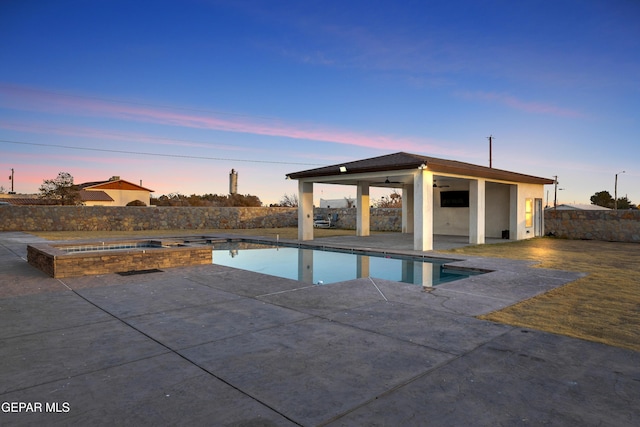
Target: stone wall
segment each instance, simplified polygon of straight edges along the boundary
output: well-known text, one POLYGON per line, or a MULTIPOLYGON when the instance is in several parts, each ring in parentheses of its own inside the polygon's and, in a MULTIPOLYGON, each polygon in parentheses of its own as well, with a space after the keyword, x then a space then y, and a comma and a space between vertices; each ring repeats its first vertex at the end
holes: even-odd
MULTIPOLYGON (((183 229, 187 230, 297 227, 297 208, 245 207, 145 207, 27 206, 0 206, 0 231, 112 231, 163 230, 183 229)), ((628 242, 640 242, 640 210, 600 211, 560 211, 546 210, 545 215, 545 233, 565 238, 628 242)), ((401 231, 402 224, 401 209, 372 209, 370 219, 371 231, 401 231)), ((315 208, 315 216, 332 217, 335 228, 356 229, 356 208, 315 208)))
POLYGON ((555 211, 551 209, 545 212, 545 234, 563 238, 623 242, 633 242, 640 243, 640 210, 611 210, 595 211, 561 210, 555 211))
MULTIPOLYGON (((183 229, 187 230, 297 227, 297 208, 247 207, 109 207, 102 206, 1 206, 0 211, 0 231, 123 231, 183 229)), ((372 209, 370 219, 371 229, 377 231, 401 231, 401 209, 372 209)), ((343 209, 315 208, 315 215, 336 217, 335 228, 356 229, 356 209, 343 209)))
POLYGON ((67 253, 57 248, 44 244, 35 244, 27 246, 27 259, 29 264, 55 278, 60 278, 134 271, 198 265, 210 265, 212 261, 212 253, 211 246, 136 249, 117 251, 104 251, 67 253))
POLYGON ((208 229, 233 229, 256 228, 297 227, 297 208, 247 207, 151 207, 59 206, 0 206, 0 231, 123 231, 183 229, 187 230, 208 229))
MULTIPOLYGON (((395 208, 375 208, 370 210, 370 227, 372 231, 395 231, 400 232, 402 229, 402 216, 401 209, 395 208)), ((314 216, 321 216, 324 218, 331 218, 332 225, 340 229, 356 229, 357 219, 357 210, 354 208, 314 208, 314 216)))

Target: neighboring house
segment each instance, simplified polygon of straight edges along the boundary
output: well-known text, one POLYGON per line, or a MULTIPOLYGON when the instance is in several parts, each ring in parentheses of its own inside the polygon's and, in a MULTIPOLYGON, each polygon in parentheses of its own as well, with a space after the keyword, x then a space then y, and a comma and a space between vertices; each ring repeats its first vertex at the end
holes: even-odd
MULTIPOLYGON (((11 205, 57 205, 59 201, 52 199, 42 199, 36 194, 32 195, 18 195, 21 197, 14 197, 7 198, 0 196, 0 200, 11 205)), ((85 205, 108 205, 114 202, 114 201, 109 195, 102 191, 92 191, 80 190, 79 193, 81 201, 85 205)))
POLYGON ((79 192, 80 198, 84 205, 89 206, 106 205, 110 205, 114 202, 113 198, 103 191, 99 190, 89 191, 91 190, 80 190, 79 192))
POLYGON ((1 194, 0 199, 1 201, 10 205, 22 206, 23 205, 51 205, 55 204, 55 201, 44 199, 40 199, 37 195, 25 194, 11 195, 1 194))
POLYGON ((320 208, 346 208, 355 207, 355 200, 346 198, 340 199, 324 199, 320 198, 320 208))
POLYGON ((612 210, 609 208, 592 204, 560 204, 555 207, 552 206, 546 209, 565 210, 580 210, 584 211, 605 210, 612 210))
POLYGON ((150 206, 150 194, 154 191, 149 189, 121 179, 117 175, 106 181, 91 182, 79 184, 81 197, 84 204, 88 206, 125 206, 132 202, 137 201, 142 202, 145 206, 150 206))

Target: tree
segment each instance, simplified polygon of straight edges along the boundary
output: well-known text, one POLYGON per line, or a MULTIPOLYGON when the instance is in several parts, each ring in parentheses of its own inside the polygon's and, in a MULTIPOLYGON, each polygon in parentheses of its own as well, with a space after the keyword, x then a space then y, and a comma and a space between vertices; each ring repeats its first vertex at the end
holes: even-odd
POLYGON ((60 172, 56 178, 43 181, 43 184, 39 187, 40 194, 40 198, 54 200, 58 201, 59 204, 64 205, 78 205, 82 204, 79 191, 79 187, 73 183, 73 177, 67 172, 60 172))
POLYGON ((626 197, 621 197, 617 199, 617 208, 620 209, 624 210, 629 209, 636 209, 637 207, 625 196, 626 197))
POLYGON ((601 191, 595 193, 590 199, 591 203, 595 205, 610 208, 614 208, 614 199, 608 191, 601 191))
POLYGON ((402 208, 402 197, 395 189, 388 197, 382 196, 380 200, 374 203, 375 207, 380 208, 402 208))
POLYGON ((279 206, 286 207, 298 207, 299 203, 298 197, 295 193, 290 195, 286 194, 285 194, 279 202, 279 206))
MULTIPOLYGON (((612 209, 616 207, 615 201, 608 191, 601 191, 595 193, 590 199, 591 203, 595 205, 610 208, 612 209)), ((636 209, 636 206, 625 196, 617 199, 617 209, 636 209)))
POLYGON ((207 194, 202 196, 193 194, 190 196, 186 196, 179 193, 172 193, 168 195, 163 195, 158 198, 154 198, 150 200, 151 205, 160 206, 179 206, 212 207, 259 207, 263 204, 257 196, 235 194, 225 195, 207 194))

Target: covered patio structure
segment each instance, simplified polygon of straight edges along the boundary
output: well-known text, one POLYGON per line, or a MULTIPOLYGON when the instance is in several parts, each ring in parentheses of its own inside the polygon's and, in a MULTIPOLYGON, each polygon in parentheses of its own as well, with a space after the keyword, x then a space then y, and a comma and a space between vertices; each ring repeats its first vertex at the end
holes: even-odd
POLYGON ((313 240, 313 183, 348 185, 357 186, 356 208, 357 212, 356 236, 366 236, 370 235, 370 187, 401 189, 402 194, 402 233, 413 233, 414 250, 424 251, 433 250, 433 234, 468 235, 470 244, 484 244, 487 237, 519 240, 542 235, 544 231, 542 198, 544 194, 544 185, 553 184, 554 180, 461 162, 401 152, 392 154, 291 173, 286 176, 299 182, 298 240, 313 240))

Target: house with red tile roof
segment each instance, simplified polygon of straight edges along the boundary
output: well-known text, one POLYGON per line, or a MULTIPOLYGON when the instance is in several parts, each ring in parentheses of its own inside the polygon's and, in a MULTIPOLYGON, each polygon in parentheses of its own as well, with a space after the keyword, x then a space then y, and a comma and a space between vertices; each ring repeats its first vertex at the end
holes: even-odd
POLYGON ((109 180, 79 184, 81 198, 84 204, 88 206, 126 206, 132 202, 138 201, 142 203, 146 206, 150 206, 150 196, 153 191, 149 189, 122 179, 118 176, 112 176, 109 180))

